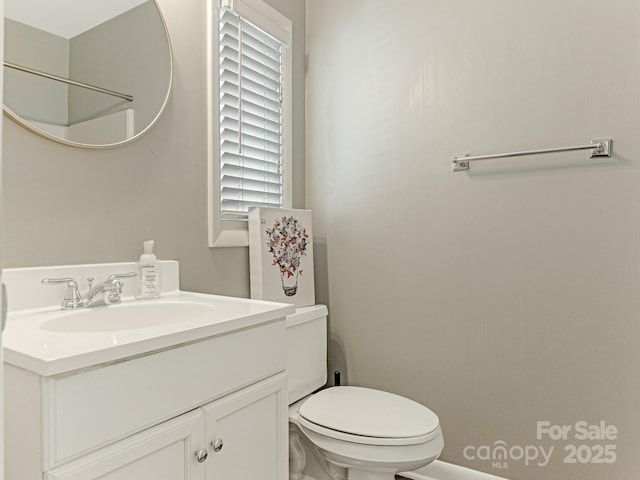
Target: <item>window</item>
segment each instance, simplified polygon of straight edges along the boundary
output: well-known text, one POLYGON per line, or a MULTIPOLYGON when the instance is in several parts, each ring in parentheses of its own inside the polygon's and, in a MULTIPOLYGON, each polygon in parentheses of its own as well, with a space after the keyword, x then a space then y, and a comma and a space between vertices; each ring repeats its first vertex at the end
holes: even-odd
POLYGON ((250 206, 290 207, 290 200, 291 128, 290 85, 291 69, 290 54, 291 22, 260 0, 209 0, 208 92, 209 220, 209 246, 248 246, 247 213, 250 206))

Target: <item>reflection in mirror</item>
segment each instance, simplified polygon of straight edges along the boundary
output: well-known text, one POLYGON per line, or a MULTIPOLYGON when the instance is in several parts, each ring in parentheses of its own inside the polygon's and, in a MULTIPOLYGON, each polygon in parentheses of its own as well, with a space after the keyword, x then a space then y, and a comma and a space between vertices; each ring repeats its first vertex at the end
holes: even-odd
POLYGON ((70 145, 94 148, 119 145, 142 135, 157 121, 167 102, 171 86, 172 68, 171 50, 165 24, 155 0, 5 0, 5 39, 4 110, 9 117, 38 134, 70 145))

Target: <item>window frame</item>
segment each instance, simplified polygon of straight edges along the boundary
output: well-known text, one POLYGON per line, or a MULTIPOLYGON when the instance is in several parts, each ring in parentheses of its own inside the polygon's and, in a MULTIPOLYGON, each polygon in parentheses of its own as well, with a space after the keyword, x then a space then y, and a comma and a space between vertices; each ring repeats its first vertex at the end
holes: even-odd
POLYGON ((249 21, 285 44, 282 62, 282 109, 282 208, 290 208, 292 203, 292 26, 292 22, 287 18, 261 0, 207 0, 207 146, 208 168, 208 213, 209 247, 225 247, 248 246, 248 222, 243 220, 222 220, 221 215, 220 180, 220 135, 219 92, 219 25, 218 8, 228 7, 249 21))

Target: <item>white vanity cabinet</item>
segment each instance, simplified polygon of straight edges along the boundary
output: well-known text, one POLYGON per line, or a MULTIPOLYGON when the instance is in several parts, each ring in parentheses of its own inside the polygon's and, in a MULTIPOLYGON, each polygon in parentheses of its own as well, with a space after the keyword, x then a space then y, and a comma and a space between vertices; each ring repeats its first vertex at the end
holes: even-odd
POLYGON ((141 479, 168 480, 260 479, 269 480, 284 480, 288 475, 286 434, 284 434, 283 417, 286 425, 286 407, 283 403, 286 390, 286 374, 281 374, 170 420, 50 471, 45 473, 44 480, 137 480, 141 479))
POLYGON ((287 436, 288 432, 285 359, 285 323, 284 318, 119 361, 47 377, 9 364, 5 365, 7 380, 12 389, 7 395, 7 457, 6 480, 215 480, 233 478, 239 480, 286 480, 288 476, 287 436))

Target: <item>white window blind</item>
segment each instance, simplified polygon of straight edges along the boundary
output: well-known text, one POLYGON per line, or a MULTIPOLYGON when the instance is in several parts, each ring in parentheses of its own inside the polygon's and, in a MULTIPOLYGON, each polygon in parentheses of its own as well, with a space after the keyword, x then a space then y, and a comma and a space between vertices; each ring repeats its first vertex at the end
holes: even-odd
POLYGON ((219 11, 219 80, 220 171, 221 219, 226 220, 246 219, 248 210, 250 206, 282 207, 283 189, 283 104, 282 85, 284 44, 234 12, 222 7, 219 11))

